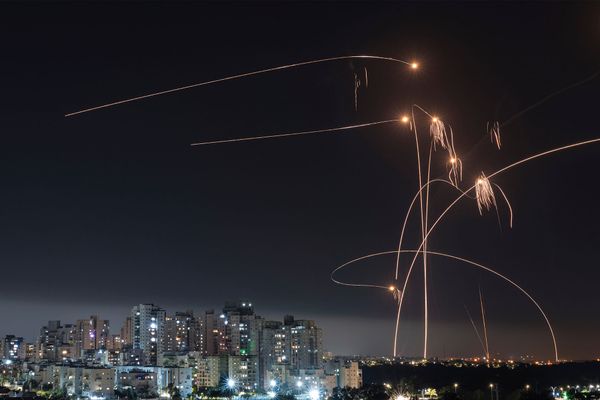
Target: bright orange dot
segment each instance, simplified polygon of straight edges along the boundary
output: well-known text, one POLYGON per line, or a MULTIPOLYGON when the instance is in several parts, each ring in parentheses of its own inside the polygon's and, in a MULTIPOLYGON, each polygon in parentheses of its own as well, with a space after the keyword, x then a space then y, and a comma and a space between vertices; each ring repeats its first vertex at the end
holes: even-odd
POLYGON ((436 116, 432 117, 432 121, 434 122, 438 122, 439 121, 438 117, 434 117, 436 116))
POLYGON ((456 164, 456 159, 455 158, 451 158, 450 161, 450 163, 454 164, 455 162, 456 164))
POLYGON ((419 65, 418 63, 414 62, 413 61, 410 65, 411 68, 414 69, 418 69, 419 65))
POLYGON ((392 291, 396 290, 395 289, 395 287, 393 286, 389 286, 389 290, 392 291))
POLYGON ((409 117, 405 115, 401 117, 401 122, 404 123, 408 123, 409 121, 409 117))

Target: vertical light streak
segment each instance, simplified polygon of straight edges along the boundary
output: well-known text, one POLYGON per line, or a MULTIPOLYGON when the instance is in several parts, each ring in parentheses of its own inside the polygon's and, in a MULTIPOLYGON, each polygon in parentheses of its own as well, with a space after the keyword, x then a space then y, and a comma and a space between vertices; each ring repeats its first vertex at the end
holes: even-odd
POLYGON ((483 341, 475 323, 466 305, 464 305, 465 310, 473 328, 478 339, 482 347, 483 351, 483 356, 486 356, 487 352, 486 351, 486 347, 483 341))
MULTIPOLYGON (((428 284, 427 253, 427 248, 428 244, 426 239, 424 245, 423 259, 424 293, 424 342, 423 359, 427 359, 428 335, 428 284)), ((430 185, 427 184, 425 200, 425 209, 424 228, 423 232, 426 232, 428 228, 429 201, 430 185)), ((430 145, 428 161, 427 178, 428 183, 430 179, 432 150, 434 146, 433 141, 430 145)))
POLYGON ((487 326, 485 310, 484 306, 483 297, 481 290, 481 287, 479 287, 479 292, 480 304, 482 319, 483 329, 484 333, 486 357, 487 362, 490 363, 490 357, 489 346, 487 330, 487 326))

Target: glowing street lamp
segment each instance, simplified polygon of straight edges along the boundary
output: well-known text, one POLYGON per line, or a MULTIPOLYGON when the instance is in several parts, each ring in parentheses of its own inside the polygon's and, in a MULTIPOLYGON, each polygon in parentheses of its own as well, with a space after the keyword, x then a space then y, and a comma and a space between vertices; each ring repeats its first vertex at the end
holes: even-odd
POLYGON ((236 381, 232 378, 228 378, 226 384, 228 389, 234 389, 236 385, 236 381))
POLYGON ((316 388, 312 388, 309 392, 309 396, 310 400, 318 400, 320 397, 320 393, 318 389, 316 388))

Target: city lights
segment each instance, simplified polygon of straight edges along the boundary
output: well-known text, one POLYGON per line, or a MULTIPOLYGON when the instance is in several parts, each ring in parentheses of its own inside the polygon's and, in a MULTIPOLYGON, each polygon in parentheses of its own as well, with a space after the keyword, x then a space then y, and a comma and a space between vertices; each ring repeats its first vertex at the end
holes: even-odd
POLYGON ((236 386, 236 381, 232 378, 228 378, 226 383, 228 388, 230 389, 234 389, 236 386))
POLYGON ((309 396, 310 400, 318 400, 320 397, 320 393, 318 389, 316 388, 312 388, 309 392, 309 396))

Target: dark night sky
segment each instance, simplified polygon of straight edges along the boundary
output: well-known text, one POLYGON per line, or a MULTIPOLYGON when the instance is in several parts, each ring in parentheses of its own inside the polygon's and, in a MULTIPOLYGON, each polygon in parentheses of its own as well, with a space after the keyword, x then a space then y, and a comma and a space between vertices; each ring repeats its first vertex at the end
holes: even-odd
MULTIPOLYGON (((413 138, 398 126, 379 127, 346 133, 200 148, 188 147, 194 141, 323 128, 393 118, 416 102, 452 124, 465 169, 465 183, 528 155, 565 144, 600 136, 598 125, 600 77, 558 95, 503 128, 503 151, 496 151, 485 134, 486 121, 503 121, 549 94, 595 73, 600 67, 600 7, 597 3, 503 4, 468 3, 195 5, 191 4, 3 4, 0 8, 1 63, 0 252, 0 334, 14 333, 31 338, 47 319, 73 320, 97 313, 111 319, 116 330, 134 303, 155 302, 171 310, 216 308, 227 299, 250 298, 264 316, 280 318, 285 312, 316 319, 325 329, 327 349, 340 353, 390 354, 395 305, 388 293, 334 286, 329 279, 330 270, 349 259, 395 248, 403 217, 417 186, 413 138), (340 61, 215 85, 65 119, 65 113, 130 96, 272 66, 311 59, 350 54, 372 54, 418 60, 423 67, 416 74, 396 64, 374 61, 340 61), (370 87, 359 92, 359 110, 354 112, 353 73, 368 67, 370 87)), ((497 176, 515 209, 515 228, 499 230, 495 212, 480 217, 474 202, 462 202, 431 237, 430 247, 488 263, 524 286, 543 304, 555 326, 562 356, 581 359, 600 356, 598 233, 598 144, 539 160, 497 176)), ((432 258, 430 280, 433 355, 470 355, 481 351, 464 311, 465 304, 476 314, 478 284, 487 298, 491 348, 504 356, 524 354, 551 357, 551 343, 539 314, 517 291, 494 278, 457 263, 432 258)), ((421 281, 418 273, 411 287, 400 350, 414 356, 421 350, 421 281)), ((389 284, 395 259, 389 257, 362 264, 342 277, 389 284)), ((446 189, 432 190, 434 213, 452 198, 446 189)), ((411 224, 410 236, 417 235, 417 224, 411 224)), ((438 157, 436 171, 445 168, 438 157)))

